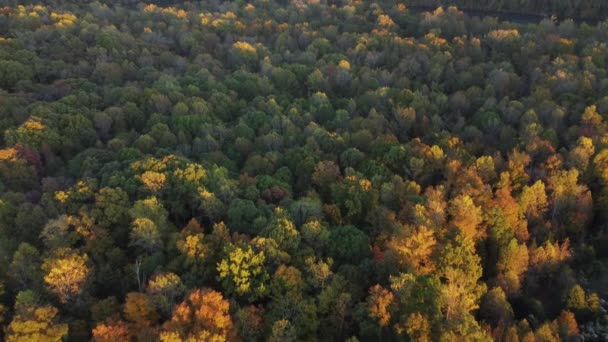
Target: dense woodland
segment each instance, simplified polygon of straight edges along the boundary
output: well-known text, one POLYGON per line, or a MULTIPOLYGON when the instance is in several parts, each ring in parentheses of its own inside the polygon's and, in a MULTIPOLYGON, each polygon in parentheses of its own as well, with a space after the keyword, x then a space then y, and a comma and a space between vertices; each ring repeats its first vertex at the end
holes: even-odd
POLYGON ((555 16, 562 18, 575 18, 581 20, 605 20, 608 16, 608 2, 603 0, 411 0, 403 2, 409 4, 427 6, 444 6, 455 5, 464 8, 480 10, 501 11, 509 11, 523 13, 541 13, 546 15, 555 16))
MULTIPOLYGON (((453 6, 418 14, 397 1, 213 1, 167 5, 87 2, 61 2, 0 7, 0 338, 9 341, 402 341, 607 341, 608 331, 608 21, 593 25, 569 20, 523 25, 486 18, 469 18, 453 6)), ((569 14, 605 8, 605 1, 565 1, 485 1, 499 9, 505 4, 581 4, 569 14)))

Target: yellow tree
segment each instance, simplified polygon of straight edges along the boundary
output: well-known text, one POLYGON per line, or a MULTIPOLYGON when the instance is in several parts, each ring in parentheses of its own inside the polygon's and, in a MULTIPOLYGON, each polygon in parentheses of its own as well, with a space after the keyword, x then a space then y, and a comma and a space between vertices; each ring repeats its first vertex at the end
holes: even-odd
POLYGON ((417 274, 427 274, 433 271, 434 265, 431 258, 436 242, 433 231, 424 226, 420 226, 407 236, 403 237, 394 237, 389 244, 389 248, 397 254, 399 263, 417 274))
POLYGON ((12 321, 8 326, 5 337, 7 342, 61 342, 68 332, 68 326, 57 322, 57 317, 58 311, 55 307, 48 305, 38 305, 32 291, 24 291, 17 295, 15 306, 15 314, 12 321))
POLYGON ((592 211, 592 199, 590 191, 585 185, 579 184, 579 173, 575 168, 567 171, 561 170, 548 177, 548 186, 551 194, 552 206, 551 215, 556 228, 564 228, 566 233, 570 236, 575 236, 580 238, 584 233, 587 225, 591 219, 592 211))
POLYGON ((528 270, 529 258, 528 247, 524 244, 520 244, 516 239, 512 239, 506 247, 501 249, 499 253, 499 260, 497 266, 498 270, 502 273, 499 276, 499 282, 504 291, 509 295, 514 295, 519 291, 523 277, 528 270))
POLYGON ((521 210, 523 211, 525 215, 531 218, 539 218, 543 216, 546 211, 548 207, 548 201, 545 188, 545 185, 542 180, 538 180, 531 186, 524 186, 524 187, 519 198, 519 202, 521 210))
POLYGON ((569 311, 565 310, 560 312, 560 316, 556 320, 558 325, 559 333, 562 338, 574 337, 579 335, 579 330, 577 322, 574 314, 569 311))
POLYGON ((577 144, 570 152, 568 157, 571 165, 578 169, 581 173, 585 173, 589 165, 591 158, 595 153, 595 148, 593 144, 593 139, 583 136, 578 139, 577 144))
POLYGON ((205 261, 208 260, 211 254, 211 249, 208 243, 206 243, 203 229, 196 219, 192 219, 180 233, 176 234, 176 246, 182 258, 184 264, 190 271, 192 275, 199 276, 205 273, 205 261))
POLYGON ((251 300, 264 296, 267 291, 266 282, 269 277, 265 268, 265 253, 262 251, 258 253, 254 252, 250 245, 244 248, 235 247, 230 250, 227 257, 222 260, 218 264, 217 269, 222 283, 226 289, 239 295, 248 295, 251 300))
POLYGON ((482 213, 480 207, 476 206, 470 196, 466 195, 461 195, 451 200, 449 208, 449 213, 452 218, 452 224, 465 234, 468 237, 475 241, 479 238, 483 236, 483 232, 479 228, 482 221, 482 213))
POLYGON ((150 326, 157 322, 159 318, 150 299, 145 294, 137 292, 132 292, 127 294, 127 295, 124 307, 124 314, 127 319, 139 326, 150 326))
POLYGON ((160 190, 165 186, 166 182, 166 178, 165 174, 159 172, 151 171, 145 171, 139 178, 139 179, 147 189, 153 192, 156 192, 160 190))
POLYGON ((98 323, 92 331, 93 338, 92 341, 95 342, 110 342, 125 341, 129 341, 130 335, 128 327, 125 322, 119 319, 110 318, 105 321, 98 323))
POLYGON ((485 284, 479 280, 482 275, 481 258, 476 254, 475 245, 472 239, 463 234, 457 234, 452 240, 445 244, 438 257, 437 264, 438 273, 441 278, 443 283, 441 287, 438 300, 441 304, 445 319, 449 322, 453 322, 464 321, 472 317, 471 312, 478 308, 479 300, 486 290, 485 284))
POLYGON ((381 285, 377 284, 371 288, 369 292, 369 296, 367 298, 367 302, 368 312, 369 316, 377 320, 380 327, 386 327, 390 322, 391 318, 391 314, 389 310, 390 306, 392 303, 394 295, 388 289, 384 289, 381 285))
POLYGON ((73 251, 67 248, 62 248, 57 250, 48 258, 43 261, 42 268, 45 273, 44 280, 49 289, 59 297, 60 301, 64 303, 78 296, 82 291, 87 280, 91 270, 88 264, 88 255, 80 255, 73 251))
POLYGON ((512 191, 510 177, 506 171, 500 174, 500 181, 495 194, 495 200, 497 205, 508 225, 513 231, 519 241, 528 241, 529 235, 527 225, 523 212, 520 208, 519 203, 512 197, 511 193, 512 191))
POLYGON ((507 165, 510 176, 512 183, 513 190, 517 192, 526 184, 528 183, 530 177, 526 172, 526 168, 531 162, 531 157, 524 152, 520 152, 514 149, 509 155, 509 159, 507 165))
POLYGON ((439 230, 444 228, 446 220, 447 204, 445 200, 445 190, 443 186, 438 186, 434 188, 430 187, 425 190, 425 208, 427 212, 428 222, 428 227, 433 230, 439 230))
POLYGON ((147 218, 136 218, 132 221, 130 236, 130 245, 139 247, 151 253, 162 248, 163 243, 160 232, 155 222, 147 218))
POLYGON ((427 317, 420 313, 417 312, 409 315, 405 323, 405 331, 412 341, 427 342, 431 341, 430 334, 430 323, 427 317))
POLYGON ((553 243, 549 240, 542 246, 531 249, 529 255, 529 263, 532 268, 548 268, 553 269, 557 268, 560 263, 570 258, 571 254, 569 246, 569 240, 565 240, 560 246, 559 242, 553 243))
POLYGON ((235 332, 232 320, 229 311, 230 306, 228 301, 224 299, 221 293, 213 290, 203 290, 197 289, 190 293, 184 301, 176 306, 171 319, 164 324, 160 337, 161 341, 165 342, 172 341, 228 341, 235 338, 235 332))

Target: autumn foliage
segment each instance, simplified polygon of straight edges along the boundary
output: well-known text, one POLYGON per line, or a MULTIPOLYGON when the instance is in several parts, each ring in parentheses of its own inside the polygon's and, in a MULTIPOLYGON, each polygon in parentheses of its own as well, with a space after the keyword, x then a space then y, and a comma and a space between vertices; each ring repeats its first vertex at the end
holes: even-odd
POLYGON ((441 0, 402 1, 314 0, 180 1, 5 1, 0 9, 0 341, 281 341, 608 341, 608 29, 606 0, 525 1, 441 0))

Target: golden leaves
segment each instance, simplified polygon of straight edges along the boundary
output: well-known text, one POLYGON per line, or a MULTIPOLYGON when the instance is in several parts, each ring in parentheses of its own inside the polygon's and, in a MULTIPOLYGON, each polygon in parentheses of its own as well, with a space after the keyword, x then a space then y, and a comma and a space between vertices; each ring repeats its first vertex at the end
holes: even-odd
POLYGON ((56 200, 62 203, 65 203, 68 199, 69 198, 68 193, 67 193, 64 191, 57 191, 54 196, 56 200))
POLYGON ((385 28, 391 28, 396 26, 395 22, 394 22, 390 16, 385 14, 382 14, 378 16, 378 25, 385 28))
POLYGON ((131 245, 140 246, 147 250, 152 251, 156 249, 161 247, 163 243, 161 237, 159 229, 154 221, 148 218, 142 218, 138 217, 133 220, 132 225, 131 234, 130 232, 131 245))
POLYGON ((392 239, 389 244, 389 248, 395 252, 399 257, 399 263, 410 268, 418 274, 427 274, 433 271, 435 267, 432 262, 431 258, 436 242, 433 231, 424 226, 419 226, 411 235, 404 237, 397 237, 392 239))
POLYGON ((343 59, 339 61, 338 66, 339 68, 347 70, 350 70, 351 66, 349 62, 346 60, 343 59))
POLYGON ((14 148, 8 148, 4 149, 0 149, 0 161, 14 161, 17 159, 18 155, 18 151, 14 148))
POLYGON ((152 303, 145 294, 137 292, 132 292, 127 294, 124 311, 126 318, 138 325, 143 326, 150 326, 157 322, 159 317, 154 308, 152 303))
POLYGON ((467 236, 475 240, 480 237, 482 233, 478 228, 482 221, 482 215, 481 208, 475 205, 471 197, 467 195, 461 195, 451 200, 450 205, 449 212, 452 217, 452 224, 463 232, 467 236))
POLYGON ((46 273, 44 280, 47 285, 59 298, 64 303, 76 296, 82 291, 91 269, 87 266, 88 260, 88 255, 80 255, 66 248, 56 250, 53 256, 44 261, 42 268, 46 273))
POLYGON ((184 301, 176 306, 172 318, 164 324, 164 330, 160 335, 161 341, 225 341, 234 336, 233 323, 229 313, 230 305, 228 301, 224 299, 221 293, 213 290, 203 290, 197 289, 190 293, 184 301))
POLYGON ((189 262, 195 262, 199 260, 203 260, 205 257, 208 249, 203 240, 203 233, 195 233, 186 235, 178 239, 177 246, 178 250, 184 254, 189 262))
POLYGON ((174 177, 184 182, 197 184, 203 181, 206 176, 206 172, 202 166, 198 164, 194 163, 189 163, 183 168, 179 168, 174 171, 173 174, 174 177))
POLYGON ((238 41, 233 44, 234 48, 243 53, 254 54, 256 54, 257 51, 255 47, 249 43, 244 41, 238 41))
POLYGON ((499 29, 497 30, 493 30, 488 33, 488 36, 490 39, 499 41, 504 40, 516 39, 520 37, 520 32, 516 29, 499 29))
POLYGON ((571 255, 569 247, 569 241, 567 240, 560 245, 557 241, 554 245, 552 242, 546 242, 544 246, 538 247, 532 250, 530 254, 530 264, 532 267, 549 266, 556 266, 563 261, 567 260, 571 255))
POLYGON ((101 323, 98 323, 92 331, 93 339, 94 342, 109 342, 128 341, 130 336, 129 330, 126 324, 121 320, 111 320, 111 319, 101 323))
POLYGON ((45 128, 45 126, 40 118, 35 117, 31 117, 23 123, 21 127, 22 129, 30 131, 43 131, 45 128))
POLYGON ((372 187, 372 182, 367 179, 363 178, 359 178, 354 175, 350 175, 352 176, 348 176, 344 179, 350 184, 353 189, 357 187, 364 191, 370 191, 372 187))
POLYGON ((221 279, 234 285, 236 293, 240 295, 244 295, 253 292, 256 294, 264 294, 266 290, 264 283, 254 283, 255 278, 265 274, 264 264, 265 260, 265 255, 263 251, 255 253, 251 247, 247 246, 246 248, 237 247, 229 253, 228 258, 221 261, 217 266, 217 270, 221 279))
POLYGON ((154 4, 149 4, 144 7, 144 12, 149 13, 156 13, 169 14, 174 16, 180 19, 186 19, 187 17, 188 12, 182 9, 177 9, 174 7, 169 7, 163 8, 158 6, 154 4))
POLYGON ((12 321, 7 329, 6 342, 21 342, 25 341, 40 342, 60 342, 68 332, 68 324, 56 324, 55 322, 58 311, 55 307, 49 305, 43 306, 36 306, 32 303, 28 303, 26 307, 19 308, 19 312, 14 316, 12 321))
POLYGON ((411 340, 422 342, 426 342, 430 341, 430 329, 431 331, 430 323, 427 317, 420 313, 414 313, 409 315, 405 323, 405 330, 411 340))
POLYGON ((368 299, 367 297, 368 310, 369 316, 378 320, 378 324, 382 327, 386 327, 389 323, 391 318, 389 307, 392 303, 394 294, 388 290, 384 289, 381 285, 377 284, 370 289, 368 299))
POLYGON ((60 27, 73 26, 77 18, 74 14, 70 13, 58 13, 55 12, 51 13, 51 19, 52 19, 56 22, 54 26, 60 27))
POLYGON ((146 188, 154 192, 158 191, 164 187, 166 183, 166 176, 161 173, 153 171, 147 171, 142 174, 139 178, 146 188))
POLYGON ((164 272, 166 273, 161 273, 156 275, 149 281, 147 290, 151 293, 158 293, 168 290, 166 289, 178 288, 182 286, 182 282, 178 275, 168 272, 164 272))

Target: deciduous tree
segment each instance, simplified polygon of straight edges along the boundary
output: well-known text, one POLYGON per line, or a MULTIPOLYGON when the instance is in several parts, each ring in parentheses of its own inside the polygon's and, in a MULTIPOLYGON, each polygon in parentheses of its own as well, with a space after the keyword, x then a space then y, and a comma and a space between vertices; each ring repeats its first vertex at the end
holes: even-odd
POLYGON ((33 292, 28 291, 18 293, 16 298, 15 309, 15 314, 7 329, 6 338, 7 342, 30 341, 59 342, 68 334, 68 324, 58 323, 58 310, 52 306, 39 304, 33 292))

